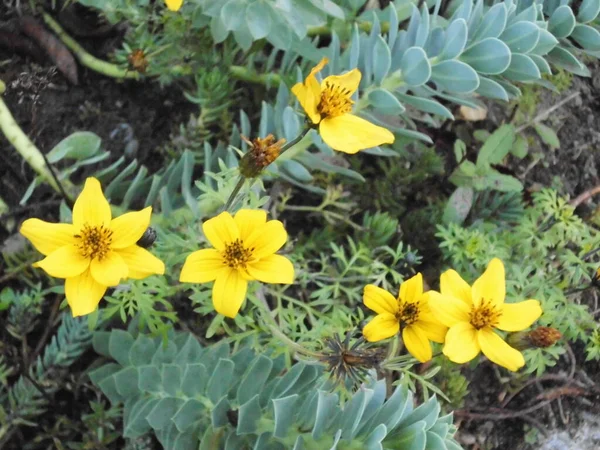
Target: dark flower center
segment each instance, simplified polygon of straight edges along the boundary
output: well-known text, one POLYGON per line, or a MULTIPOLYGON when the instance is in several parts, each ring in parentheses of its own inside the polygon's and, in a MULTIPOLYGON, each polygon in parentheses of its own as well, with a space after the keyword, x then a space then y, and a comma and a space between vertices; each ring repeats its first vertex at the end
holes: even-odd
POLYGON ((243 240, 237 239, 231 243, 226 244, 224 252, 223 250, 223 255, 226 265, 234 269, 241 268, 245 269, 247 263, 252 257, 253 248, 248 248, 244 247, 243 240))
POLYGON ((110 250, 113 231, 103 225, 97 226, 90 226, 86 222, 78 234, 74 235, 77 241, 77 246, 79 249, 82 256, 86 258, 102 260, 110 250))
POLYGON ((327 82, 325 88, 322 90, 319 104, 317 105, 317 109, 321 116, 328 117, 336 117, 351 112, 353 102, 350 98, 351 95, 349 90, 338 85, 327 82))
POLYGON ((470 313, 470 322, 472 326, 478 330, 487 327, 492 327, 496 326, 502 314, 502 312, 489 300, 482 299, 478 308, 473 306, 470 313))

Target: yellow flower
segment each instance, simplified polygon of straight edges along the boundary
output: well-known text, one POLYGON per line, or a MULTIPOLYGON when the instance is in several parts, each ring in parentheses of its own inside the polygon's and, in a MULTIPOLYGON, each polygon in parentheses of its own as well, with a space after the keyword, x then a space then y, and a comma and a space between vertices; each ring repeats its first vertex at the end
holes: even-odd
POLYGON ((112 217, 109 203, 104 196, 99 181, 94 178, 88 178, 82 191, 74 204, 72 224, 50 223, 37 219, 27 219, 19 231, 46 257, 42 260, 34 263, 34 267, 40 267, 53 277, 65 278, 65 295, 74 317, 92 313, 96 309, 108 286, 116 286, 122 279, 129 278, 141 279, 153 274, 164 274, 164 264, 149 252, 136 244, 149 225, 151 217, 151 206, 137 212, 131 212, 114 219, 112 217))
POLYGON ((543 312, 538 300, 528 300, 517 303, 505 303, 505 270, 501 260, 495 258, 490 261, 485 272, 470 286, 453 270, 446 271, 441 277, 441 293, 432 293, 430 301, 439 320, 449 328, 445 341, 443 352, 449 359, 457 363, 464 363, 473 359, 481 352, 493 362, 512 371, 516 371, 525 364, 523 354, 509 345, 493 330, 497 329, 512 332, 524 330, 534 323, 543 312))
POLYGON ((183 3, 183 0, 165 0, 165 3, 168 9, 172 11, 178 11, 181 7, 183 3))
POLYGON ((313 124, 318 125, 321 137, 332 149, 352 154, 361 150, 378 146, 386 143, 390 144, 394 142, 394 136, 389 130, 371 123, 357 116, 351 114, 353 102, 350 97, 358 88, 362 76, 358 69, 354 69, 342 75, 336 75, 328 76, 319 84, 315 76, 328 62, 327 58, 323 58, 317 66, 313 68, 303 83, 298 83, 292 87, 292 91, 295 95, 313 124))
POLYGON ((275 254, 286 242, 287 234, 281 222, 276 220, 267 221, 267 213, 263 210, 255 210, 241 209, 232 217, 230 213, 224 212, 206 221, 203 225, 203 230, 207 239, 214 248, 196 251, 188 256, 181 271, 180 281, 200 283, 214 281, 212 292, 213 296, 213 304, 217 312, 231 318, 236 316, 245 298, 248 281, 256 280, 267 283, 292 284, 294 279, 294 269, 292 264, 287 258, 275 254))
POLYGON ((429 292, 423 293, 423 281, 421 272, 401 284, 397 300, 390 293, 374 285, 367 285, 364 290, 363 303, 370 309, 379 314, 364 327, 363 334, 368 341, 372 342, 381 340, 397 334, 402 326, 402 339, 408 351, 420 362, 426 362, 432 358, 432 351, 430 341, 443 343, 447 328, 437 321, 432 312, 429 305, 429 292))

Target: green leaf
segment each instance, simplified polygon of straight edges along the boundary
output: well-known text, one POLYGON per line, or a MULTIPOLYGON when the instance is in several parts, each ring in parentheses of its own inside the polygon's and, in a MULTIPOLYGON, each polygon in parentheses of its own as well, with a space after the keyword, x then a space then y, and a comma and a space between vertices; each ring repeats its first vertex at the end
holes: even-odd
POLYGON ((372 50, 373 66, 374 82, 379 85, 387 75, 391 65, 391 52, 382 36, 378 36, 374 46, 372 50))
POLYGON ((493 80, 480 76, 480 84, 476 92, 481 95, 489 98, 498 99, 506 101, 510 100, 506 91, 500 84, 493 80))
POLYGON ((370 104, 376 109, 385 114, 394 115, 398 115, 405 112, 405 108, 395 96, 387 90, 382 88, 376 88, 368 93, 368 99, 370 104))
POLYGON ((160 372, 157 366, 151 365, 146 365, 138 367, 139 373, 139 389, 144 392, 148 392, 153 393, 162 392, 161 377, 160 372))
POLYGON ((596 51, 600 50, 600 32, 596 29, 592 27, 587 25, 580 25, 576 25, 570 37, 582 46, 585 50, 592 51, 596 51))
POLYGON ((243 0, 228 0, 221 9, 220 16, 226 30, 230 31, 237 30, 241 26, 246 14, 246 2, 243 0))
POLYGON ((523 191, 523 186, 521 182, 517 179, 511 176, 500 173, 493 169, 489 174, 486 175, 486 183, 488 188, 493 189, 504 192, 519 191, 523 191))
POLYGON ((457 162, 461 162, 465 157, 466 153, 466 146, 465 142, 459 139, 457 139, 454 143, 453 149, 454 151, 455 158, 457 162))
POLYGON ((541 78, 541 73, 537 66, 529 56, 517 53, 513 53, 510 65, 503 74, 508 79, 516 81, 529 81, 541 78))
POLYGON ((559 39, 568 37, 572 32, 576 24, 576 20, 570 7, 566 5, 562 5, 554 11, 548 22, 548 31, 554 35, 555 37, 559 39))
POLYGON ((476 168, 475 164, 470 161, 465 160, 456 168, 449 178, 449 181, 458 187, 473 187, 473 179, 476 173, 476 168))
POLYGON ((469 93, 475 91, 479 85, 479 78, 476 71, 467 64, 456 60, 447 60, 435 65, 432 70, 432 79, 438 87, 446 91, 462 93, 469 93))
POLYGON ((262 414, 259 398, 258 394, 239 407, 239 411, 237 428, 236 430, 238 435, 245 434, 255 433, 257 428, 257 423, 262 414))
POLYGON ((120 371, 113 375, 115 380, 115 385, 118 393, 124 398, 131 398, 139 393, 138 382, 138 371, 135 367, 129 366, 120 371))
POLYGON ((124 430, 124 437, 134 439, 148 432, 152 428, 146 419, 146 417, 159 401, 160 400, 152 397, 141 397, 132 406, 126 421, 124 417, 124 422, 123 426, 124 430))
POLYGON ((511 52, 508 46, 503 42, 494 38, 487 38, 471 46, 460 56, 460 60, 468 64, 478 72, 482 74, 499 74, 505 71, 511 63, 511 52))
POLYGON ((224 41, 227 37, 229 33, 227 29, 219 16, 216 16, 211 18, 210 26, 211 34, 215 43, 220 43, 224 41))
POLYGON ((326 429, 329 422, 337 411, 338 396, 335 394, 323 391, 318 391, 318 398, 315 421, 312 431, 312 437, 316 440, 318 440, 326 429))
POLYGON ((238 386, 237 393, 237 400, 239 404, 243 404, 250 400, 254 395, 259 394, 268 378, 270 374, 273 364, 272 359, 263 355, 259 355, 247 370, 238 386))
POLYGON ((543 56, 550 52, 554 48, 559 44, 558 40, 551 33, 544 29, 540 29, 540 36, 537 44, 535 48, 530 52, 536 55, 543 56))
POLYGON ((192 397, 204 393, 204 389, 207 383, 208 379, 207 371, 204 365, 200 363, 193 364, 186 364, 181 384, 181 389, 185 396, 192 397))
POLYGON ((296 394, 289 396, 272 400, 274 411, 274 427, 273 436, 282 439, 286 437, 289 428, 293 422, 297 412, 295 408, 299 396, 296 394))
POLYGON ((233 361, 226 359, 220 359, 215 368, 208 382, 207 389, 207 393, 210 400, 215 403, 228 392, 233 377, 234 367, 233 361))
POLYGON ((150 364, 153 356, 157 348, 156 342, 147 336, 140 334, 136 339, 131 348, 129 354, 129 360, 133 366, 139 366, 143 365, 150 364))
POLYGON ((588 23, 593 21, 597 17, 600 12, 600 1, 596 0, 583 0, 579 7, 577 18, 580 23, 588 23))
POLYGON ((303 165, 298 162, 294 160, 284 160, 279 164, 279 168, 285 173, 296 180, 301 183, 310 183, 313 181, 313 177, 307 169, 303 165))
POLYGON ((451 23, 446 30, 446 42, 442 51, 438 57, 440 60, 453 59, 459 56, 464 49, 467 41, 468 31, 467 25, 465 19, 457 19, 451 23))
POLYGON ((164 392, 171 396, 175 397, 180 388, 182 379, 181 369, 180 366, 173 364, 162 364, 161 374, 162 384, 164 392))
POLYGON ((91 132, 83 131, 77 131, 60 141, 52 150, 45 155, 50 163, 55 163, 63 159, 75 159, 80 160, 94 156, 99 150, 101 146, 101 138, 97 135, 91 132))
POLYGON ((126 366, 130 364, 129 356, 131 347, 133 346, 134 340, 132 336, 127 332, 122 330, 116 329, 111 332, 109 340, 109 351, 111 356, 122 365, 126 366))
POLYGON ((480 150, 478 155, 476 164, 478 168, 500 163, 506 156, 512 147, 515 137, 515 131, 514 126, 510 124, 506 124, 497 129, 486 141, 480 150))
POLYGON ((547 61, 541 56, 533 54, 529 54, 528 57, 532 59, 532 60, 536 65, 540 71, 540 73, 552 74, 551 69, 547 61))
POLYGON ((548 61, 553 64, 577 75, 588 77, 590 76, 590 70, 584 65, 570 52, 560 47, 555 47, 548 55, 548 61))
POLYGON ((535 123, 534 127, 536 131, 544 143, 546 144, 554 150, 560 148, 560 142, 558 137, 555 131, 551 128, 541 123, 535 123))
POLYGON ((444 211, 442 220, 444 224, 454 223, 458 224, 462 224, 465 220, 469 213, 473 204, 474 192, 471 187, 458 187, 450 197, 444 211))
POLYGON ((513 52, 520 53, 527 53, 535 48, 540 38, 540 30, 535 23, 525 21, 521 21, 513 24, 507 28, 501 35, 500 38, 513 52))
POLYGON ((180 432, 184 432, 192 425, 203 418, 206 413, 204 404, 195 399, 192 398, 185 401, 185 402, 175 414, 172 419, 173 422, 180 432))
POLYGON ((257 40, 265 38, 269 33, 271 29, 271 18, 269 14, 268 7, 263 1, 257 1, 249 4, 246 10, 246 23, 254 39, 257 40))
POLYGON ((507 17, 507 9, 505 3, 498 3, 489 9, 484 16, 477 30, 474 34, 472 41, 475 42, 483 40, 487 38, 498 38, 506 27, 507 17))
POLYGON ((455 118, 452 114, 447 108, 436 101, 429 99, 402 94, 398 93, 399 100, 404 103, 414 107, 422 111, 434 114, 437 114, 443 117, 453 120, 455 118))
POLYGON ((404 54, 401 61, 400 66, 402 78, 409 86, 419 86, 427 82, 431 76, 432 70, 427 55, 421 47, 410 47, 404 54))
POLYGON ((511 149, 511 153, 515 156, 520 159, 524 158, 528 153, 528 141, 522 135, 517 135, 514 143, 511 149))
POLYGON ((147 417, 147 421, 154 430, 160 430, 171 424, 171 420, 184 402, 182 399, 167 397, 161 399, 150 412, 147 417))

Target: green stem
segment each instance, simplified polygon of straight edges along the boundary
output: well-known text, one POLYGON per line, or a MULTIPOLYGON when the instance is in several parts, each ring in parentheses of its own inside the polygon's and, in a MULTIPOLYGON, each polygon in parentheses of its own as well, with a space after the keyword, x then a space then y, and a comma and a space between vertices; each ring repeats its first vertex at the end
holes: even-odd
POLYGON ((263 74, 259 74, 246 68, 247 67, 233 65, 235 66, 230 66, 229 71, 231 75, 235 78, 239 80, 246 81, 251 83, 260 84, 270 87, 277 87, 282 81, 282 77, 278 74, 273 73, 263 74))
POLYGON ((238 182, 234 188, 227 201, 223 209, 223 211, 227 211, 231 206, 236 196, 239 192, 243 186, 246 180, 245 176, 240 176, 238 182))
POLYGON ((59 23, 54 20, 50 15, 44 12, 42 15, 45 22, 48 26, 59 38, 75 55, 81 64, 97 72, 107 76, 119 79, 139 79, 140 75, 138 72, 129 70, 95 57, 89 53, 63 30, 59 23))
MULTIPOLYGON (((64 195, 61 186, 54 177, 47 165, 42 153, 33 143, 22 130, 16 122, 10 111, 0 96, 0 128, 8 140, 23 158, 43 180, 49 184, 58 192, 64 195)), ((67 178, 61 182, 69 194, 74 192, 75 188, 67 178)), ((67 197, 66 200, 71 200, 67 197)))

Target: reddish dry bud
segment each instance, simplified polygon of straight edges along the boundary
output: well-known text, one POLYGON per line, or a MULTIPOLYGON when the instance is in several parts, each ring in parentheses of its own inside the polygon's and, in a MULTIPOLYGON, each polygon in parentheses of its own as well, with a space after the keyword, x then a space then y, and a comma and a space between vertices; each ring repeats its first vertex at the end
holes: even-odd
POLYGON ((239 165, 240 173, 247 178, 255 178, 270 164, 279 156, 282 147, 286 139, 282 139, 275 141, 274 135, 270 134, 264 138, 256 138, 251 141, 242 135, 242 138, 250 147, 248 151, 242 158, 239 165))
POLYGON ((143 50, 141 49, 135 49, 127 56, 129 64, 131 70, 134 70, 140 73, 145 73, 149 64, 149 63, 143 50))
POLYGON ((511 334, 508 339, 508 343, 515 348, 519 350, 523 350, 533 348, 546 348, 555 344, 563 335, 556 329, 549 327, 538 327, 528 332, 520 332, 511 334))

